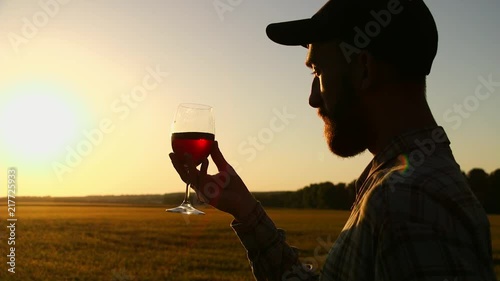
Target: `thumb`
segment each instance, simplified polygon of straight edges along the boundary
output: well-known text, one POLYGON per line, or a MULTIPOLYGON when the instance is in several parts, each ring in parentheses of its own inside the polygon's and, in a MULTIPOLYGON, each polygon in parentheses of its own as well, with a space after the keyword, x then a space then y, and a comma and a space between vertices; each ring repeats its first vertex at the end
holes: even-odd
POLYGON ((210 154, 213 161, 217 167, 219 171, 226 171, 229 165, 222 154, 219 148, 218 143, 216 140, 213 144, 211 152, 211 154, 210 154))

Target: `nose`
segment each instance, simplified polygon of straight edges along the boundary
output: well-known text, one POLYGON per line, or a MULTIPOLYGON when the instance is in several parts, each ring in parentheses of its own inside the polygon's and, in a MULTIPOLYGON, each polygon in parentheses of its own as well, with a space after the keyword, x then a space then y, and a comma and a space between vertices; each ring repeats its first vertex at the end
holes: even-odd
POLYGON ((318 108, 321 106, 322 102, 321 96, 320 91, 321 93, 320 81, 318 77, 314 77, 311 88, 311 91, 309 99, 309 105, 314 108, 318 108))

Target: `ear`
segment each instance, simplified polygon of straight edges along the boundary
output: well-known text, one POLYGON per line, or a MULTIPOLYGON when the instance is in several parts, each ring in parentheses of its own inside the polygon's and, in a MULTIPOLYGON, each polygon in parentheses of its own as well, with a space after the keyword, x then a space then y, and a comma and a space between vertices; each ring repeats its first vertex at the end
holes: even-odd
POLYGON ((357 57, 357 78, 358 84, 361 90, 367 90, 374 87, 377 77, 377 62, 373 56, 368 52, 363 50, 357 57))

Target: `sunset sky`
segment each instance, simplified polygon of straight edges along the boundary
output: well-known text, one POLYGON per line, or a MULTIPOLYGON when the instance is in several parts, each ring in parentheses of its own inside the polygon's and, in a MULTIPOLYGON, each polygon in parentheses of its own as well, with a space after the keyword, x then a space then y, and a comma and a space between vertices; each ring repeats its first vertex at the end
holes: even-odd
MULTIPOLYGON (((251 191, 296 190, 316 181, 349 182, 357 178, 373 156, 368 152, 351 159, 342 159, 330 153, 323 137, 323 123, 307 103, 312 77, 304 64, 306 48, 277 46, 266 37, 265 28, 269 23, 310 17, 324 4, 324 0, 286 0, 276 1, 254 0, 167 0, 100 1, 94 0, 43 0, 39 1, 0 1, 0 185, 6 187, 7 168, 18 168, 18 196, 72 196, 106 194, 155 194, 184 191, 184 185, 170 163, 170 127, 177 105, 182 102, 209 104, 214 107, 217 140, 225 156, 237 169, 251 191)), ((500 167, 500 17, 500 0, 443 0, 426 1, 436 20, 440 37, 438 53, 427 86, 427 96, 436 120, 447 132, 456 158, 464 172, 479 166, 489 173, 500 167), (474 95, 479 86, 483 98, 479 99, 474 95), (487 80, 495 81, 484 87, 487 80)))

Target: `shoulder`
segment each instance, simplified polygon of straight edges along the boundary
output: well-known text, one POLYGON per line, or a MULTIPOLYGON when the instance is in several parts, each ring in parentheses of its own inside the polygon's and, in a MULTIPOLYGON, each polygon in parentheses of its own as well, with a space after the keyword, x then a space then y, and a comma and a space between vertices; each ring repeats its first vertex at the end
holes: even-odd
POLYGON ((360 211, 365 217, 369 218, 374 227, 379 226, 389 221, 395 222, 438 223, 443 226, 446 221, 453 221, 464 219, 469 221, 479 218, 478 224, 489 224, 485 219, 484 211, 477 199, 470 189, 466 180, 457 165, 447 165, 441 161, 430 159, 427 165, 413 167, 408 165, 404 168, 395 164, 388 168, 382 169, 371 176, 370 186, 360 203, 360 211))

